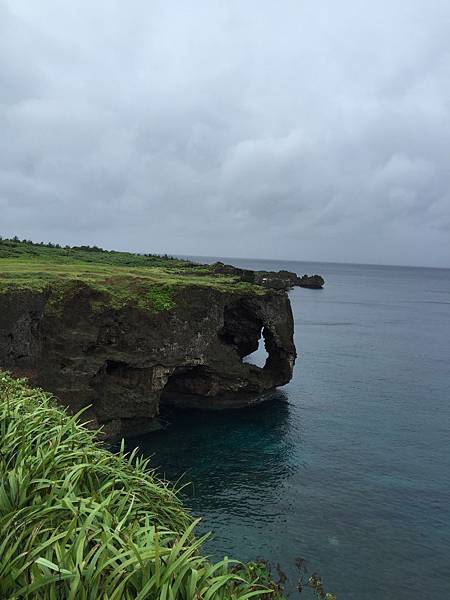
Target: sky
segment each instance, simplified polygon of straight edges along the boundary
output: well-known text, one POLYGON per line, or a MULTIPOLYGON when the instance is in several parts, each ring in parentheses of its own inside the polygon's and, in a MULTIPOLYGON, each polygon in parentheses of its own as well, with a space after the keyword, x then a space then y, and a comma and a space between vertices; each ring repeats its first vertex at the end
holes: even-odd
POLYGON ((112 249, 176 254, 436 266, 450 267, 450 0, 279 0, 128 0, 0 0, 0 234, 67 244, 94 244, 112 249))

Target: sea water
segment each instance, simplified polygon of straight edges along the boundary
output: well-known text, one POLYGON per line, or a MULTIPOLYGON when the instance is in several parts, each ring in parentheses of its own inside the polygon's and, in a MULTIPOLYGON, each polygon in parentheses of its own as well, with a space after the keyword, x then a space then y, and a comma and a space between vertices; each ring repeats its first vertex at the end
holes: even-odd
POLYGON ((290 294, 295 320, 295 338, 298 356, 292 381, 263 405, 240 411, 167 413, 168 429, 133 440, 169 480, 192 483, 183 490, 185 502, 204 519, 202 528, 214 530, 205 550, 215 557, 227 555, 248 561, 260 556, 281 565, 295 583, 295 558, 304 557, 310 570, 320 572, 326 587, 342 600, 445 600, 450 597, 450 270, 339 264, 222 259, 226 262, 253 269, 280 270, 322 274, 327 282, 323 290, 294 289, 290 294))

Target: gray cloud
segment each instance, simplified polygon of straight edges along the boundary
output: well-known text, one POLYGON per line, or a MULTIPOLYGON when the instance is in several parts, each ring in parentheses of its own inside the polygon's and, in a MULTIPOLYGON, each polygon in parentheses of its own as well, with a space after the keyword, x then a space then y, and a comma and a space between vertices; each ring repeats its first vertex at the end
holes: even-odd
POLYGON ((138 251, 414 264, 450 266, 450 11, 448 0, 382 0, 374 5, 355 0, 314 2, 309 0, 227 2, 135 1, 126 4, 117 0, 64 2, 53 0, 0 0, 0 226, 2 234, 68 243, 89 243, 138 251))

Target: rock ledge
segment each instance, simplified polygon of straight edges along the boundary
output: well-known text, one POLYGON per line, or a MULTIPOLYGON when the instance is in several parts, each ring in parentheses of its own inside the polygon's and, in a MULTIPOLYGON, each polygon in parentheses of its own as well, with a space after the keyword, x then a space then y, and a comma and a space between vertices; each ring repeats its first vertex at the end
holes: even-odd
POLYGON ((262 294, 240 291, 229 292, 199 285, 181 287, 175 292, 173 307, 168 311, 153 312, 137 306, 114 307, 109 305, 100 292, 80 280, 56 295, 51 287, 44 290, 11 290, 0 294, 0 366, 29 377, 31 381, 50 391, 73 411, 90 406, 86 416, 96 425, 102 425, 110 438, 147 431, 153 428, 162 403, 205 408, 234 408, 254 403, 275 387, 286 384, 291 378, 296 355, 293 339, 293 319, 289 299, 285 291, 267 290, 262 294), (262 335, 269 356, 263 368, 243 362, 243 358, 257 349, 262 335))

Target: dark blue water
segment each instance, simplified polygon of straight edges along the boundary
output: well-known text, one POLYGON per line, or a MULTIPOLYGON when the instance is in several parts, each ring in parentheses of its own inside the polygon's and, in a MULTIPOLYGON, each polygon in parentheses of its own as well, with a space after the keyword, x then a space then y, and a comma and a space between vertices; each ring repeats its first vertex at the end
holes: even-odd
POLYGON ((298 357, 293 380, 268 403, 250 410, 221 413, 170 413, 170 428, 136 441, 170 479, 175 480, 185 474, 185 479, 194 483, 185 490, 187 502, 215 533, 208 549, 214 555, 228 554, 244 560, 262 556, 281 563, 294 577, 293 561, 300 555, 321 574, 328 588, 342 600, 434 600, 450 598, 450 270, 329 264, 231 260, 236 265, 262 269, 285 269, 324 275, 327 284, 323 291, 296 289, 290 294, 295 317, 298 357))

